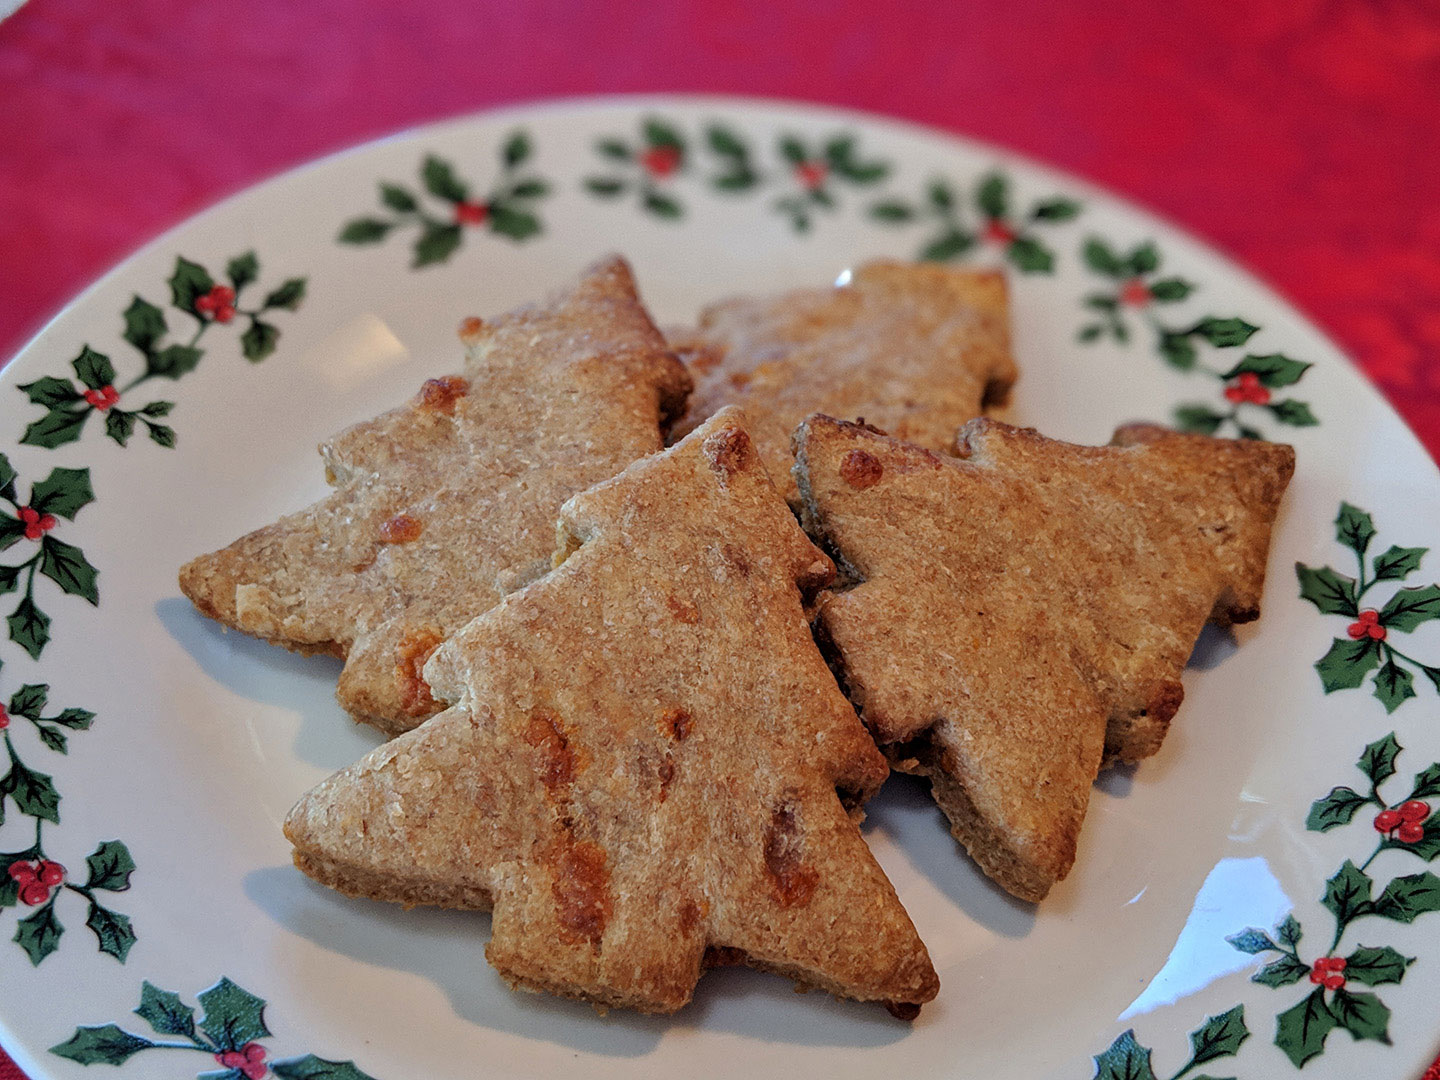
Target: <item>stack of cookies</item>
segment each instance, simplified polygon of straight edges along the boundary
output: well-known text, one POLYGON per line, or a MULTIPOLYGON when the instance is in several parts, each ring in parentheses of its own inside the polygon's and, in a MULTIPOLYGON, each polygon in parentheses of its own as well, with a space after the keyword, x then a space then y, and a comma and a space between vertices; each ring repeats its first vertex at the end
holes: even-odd
POLYGON ((925 946, 858 830, 863 806, 894 769, 926 776, 955 836, 986 873, 1017 897, 1037 902, 1071 869, 1092 783, 1103 764, 1154 755, 1184 696, 1179 676, 1201 627, 1257 618, 1272 524, 1295 460, 1289 447, 1125 426, 1108 447, 1078 447, 979 417, 1014 384, 1004 277, 930 265, 870 264, 841 286, 719 303, 666 340, 644 310, 624 260, 610 258, 548 301, 463 326, 465 371, 429 380, 409 404, 350 429, 322 447, 331 496, 181 568, 181 588, 204 614, 284 647, 345 658, 337 695, 348 712, 395 738, 302 797, 285 824, 301 871, 351 896, 494 911, 488 959, 513 985, 653 1013, 686 1005, 705 966, 745 964, 912 1018, 940 987, 925 946))

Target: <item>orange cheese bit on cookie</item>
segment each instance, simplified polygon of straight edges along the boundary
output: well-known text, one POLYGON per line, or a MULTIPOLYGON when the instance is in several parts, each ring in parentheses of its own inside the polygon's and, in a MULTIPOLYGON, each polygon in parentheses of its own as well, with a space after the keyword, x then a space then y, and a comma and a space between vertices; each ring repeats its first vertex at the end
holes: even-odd
POLYGON ((990 420, 973 420, 962 432, 956 459, 824 416, 813 416, 795 433, 796 471, 807 531, 839 561, 854 587, 821 597, 817 630, 836 656, 853 703, 896 768, 928 776, 955 835, 990 876, 1018 897, 1038 901, 1071 869, 1092 783, 1104 759, 1134 760, 1155 753, 1183 696, 1180 674, 1206 619, 1225 625, 1257 618, 1273 519, 1295 464, 1290 446, 1183 435, 1146 425, 1119 428, 1110 447, 1074 446, 990 420))
POLYGON ((877 790, 889 771, 814 644, 803 605, 833 574, 833 564, 808 541, 770 482, 737 410, 727 408, 678 445, 569 500, 561 512, 559 568, 512 595, 449 638, 425 668, 431 687, 453 706, 304 795, 285 824, 302 871, 348 894, 392 901, 495 910, 487 958, 512 984, 612 1006, 669 1014, 687 1003, 706 964, 743 963, 911 1016, 939 987, 925 947, 856 827, 856 808, 877 790))

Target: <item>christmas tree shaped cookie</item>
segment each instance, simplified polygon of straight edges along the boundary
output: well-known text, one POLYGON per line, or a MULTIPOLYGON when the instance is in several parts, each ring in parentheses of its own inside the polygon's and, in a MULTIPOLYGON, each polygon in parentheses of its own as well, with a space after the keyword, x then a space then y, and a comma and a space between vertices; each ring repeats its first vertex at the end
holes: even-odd
POLYGON ((746 963, 840 995, 883 1002, 905 1016, 936 994, 937 980, 923 945, 852 818, 889 772, 814 644, 803 606, 807 595, 831 579, 834 567, 806 538, 768 478, 736 409, 723 410, 678 445, 567 501, 561 513, 556 569, 486 612, 443 645, 425 667, 431 687, 454 706, 321 784, 298 803, 285 825, 300 869, 351 896, 494 910, 488 959, 514 985, 648 1012, 671 1012, 686 1004, 706 963, 746 963))
POLYGON ((671 342, 686 360, 697 386, 682 433, 727 404, 743 406, 771 477, 793 505, 798 498, 791 474, 790 434, 805 417, 816 411, 848 419, 863 418, 899 437, 937 451, 952 452, 956 430, 989 404, 1003 404, 1017 375, 1010 352, 1008 303, 1004 275, 929 264, 875 262, 857 268, 843 286, 724 301, 703 311, 696 329, 671 333, 671 342))
POLYGON ((1070 870, 1091 786, 1104 757, 1132 760, 1155 753, 1183 696, 1180 673, 1205 622, 1242 623, 1258 616, 1272 521, 1294 466, 1289 446, 1177 434, 1143 424, 1119 429, 1110 447, 1078 447, 982 418, 960 432, 961 459, 941 456, 857 425, 816 415, 795 432, 796 466, 807 528, 840 562, 854 586, 822 598, 818 631, 836 656, 853 703, 896 767, 927 776, 956 836, 988 874, 1014 895, 1037 901, 1070 870))
POLYGON ((326 499, 188 564, 180 572, 181 588, 202 612, 237 629, 298 651, 331 653, 346 660, 337 695, 349 713, 390 733, 408 730, 439 708, 419 674, 428 656, 446 637, 510 591, 548 569, 556 514, 564 500, 663 446, 664 427, 682 409, 690 380, 643 309, 625 261, 611 257, 551 300, 486 321, 469 320, 461 333, 469 347, 464 375, 431 379, 410 404, 346 430, 321 448, 328 479, 337 489, 326 499))

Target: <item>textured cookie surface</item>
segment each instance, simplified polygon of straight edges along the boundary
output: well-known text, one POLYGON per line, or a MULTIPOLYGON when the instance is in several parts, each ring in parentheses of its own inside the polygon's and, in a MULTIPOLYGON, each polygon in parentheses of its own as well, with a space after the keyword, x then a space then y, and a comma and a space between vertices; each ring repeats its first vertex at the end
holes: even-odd
POLYGON ((638 457, 662 449, 664 425, 681 410, 690 382, 637 298, 628 265, 615 257, 592 268, 573 286, 549 300, 465 329, 469 348, 464 375, 431 379, 408 405, 352 427, 321 447, 328 478, 337 490, 324 500, 183 567, 180 587, 202 612, 242 631, 300 651, 330 653, 347 659, 338 690, 339 701, 353 715, 391 733, 409 729, 439 709, 419 673, 440 641, 506 594, 549 568, 557 510, 569 496, 614 475, 638 457))
POLYGON ((838 559, 855 587, 822 597, 818 622, 822 638, 834 650, 852 701, 897 768, 927 775, 955 833, 986 872, 1017 896, 1038 901, 1071 867, 1090 789, 1104 757, 1133 760, 1156 752, 1183 695, 1180 673, 1207 618, 1223 625, 1257 618, 1272 523, 1294 465, 1289 446, 1176 434, 1151 426, 1121 427, 1110 447, 1077 447, 985 419, 973 421, 960 433, 961 459, 946 457, 824 416, 811 418, 795 433, 796 465, 806 527, 838 559))
POLYGON ((903 1013, 934 996, 938 983, 925 949, 849 812, 876 791, 889 771, 813 643, 802 596, 830 580, 834 567, 805 537, 759 462, 737 409, 723 411, 674 447, 569 500, 561 514, 557 570, 502 601, 457 634, 431 658, 425 672, 436 694, 455 705, 315 788, 298 803, 285 826, 301 870, 348 894, 409 903, 494 909, 488 958, 513 984, 615 1006, 670 1013, 686 1003, 705 964, 747 963, 841 995, 885 1002, 903 1013))
POLYGON ((677 429, 683 433, 726 404, 743 406, 771 477, 791 503, 797 498, 791 473, 790 434, 813 411, 853 420, 860 417, 900 438, 937 451, 952 453, 956 430, 989 403, 1003 403, 1016 376, 1009 343, 1007 294, 1003 275, 924 264, 876 262, 857 268, 845 286, 794 291, 774 296, 731 299, 704 310, 695 329, 670 333, 671 342, 686 360, 697 386, 686 418, 677 429))

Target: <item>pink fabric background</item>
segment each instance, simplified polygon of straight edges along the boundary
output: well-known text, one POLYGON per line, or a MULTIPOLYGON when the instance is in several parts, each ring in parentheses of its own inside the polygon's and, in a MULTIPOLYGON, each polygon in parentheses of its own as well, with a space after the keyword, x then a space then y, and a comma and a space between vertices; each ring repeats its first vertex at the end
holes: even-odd
MULTIPOLYGON (((1289 295, 1357 359, 1436 454, 1440 444, 1440 6, 1431 0, 1264 0, 1219 4, 1206 0, 1015 0, 931 5, 923 20, 881 0, 793 6, 749 0, 463 2, 459 0, 250 0, 244 5, 185 0, 34 0, 0 27, 0 358, 7 358, 74 293, 154 234, 230 192, 317 155, 436 117, 532 98, 623 91, 694 90, 803 98, 887 112, 1012 146, 1143 201, 1225 249, 1289 295)), ((0 1080, 19 1076, 0 1051, 0 1080)))

